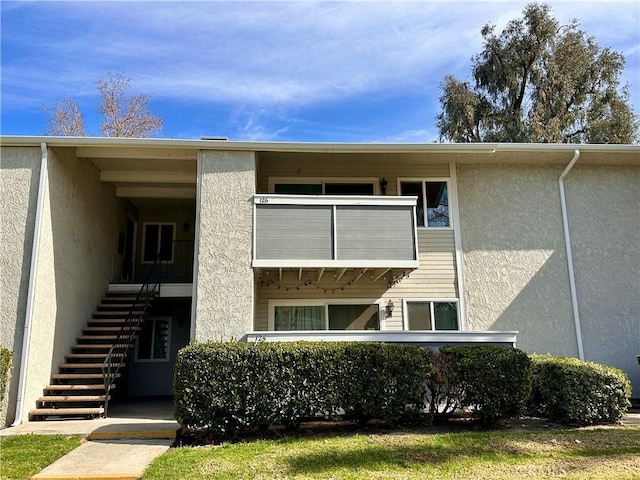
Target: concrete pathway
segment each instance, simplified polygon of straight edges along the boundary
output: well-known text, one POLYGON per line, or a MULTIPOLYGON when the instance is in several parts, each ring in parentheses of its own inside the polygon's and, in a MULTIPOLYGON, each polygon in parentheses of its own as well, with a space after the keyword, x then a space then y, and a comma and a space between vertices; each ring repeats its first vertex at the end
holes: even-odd
POLYGON ((174 442, 179 425, 173 418, 173 406, 171 401, 149 400, 112 405, 109 417, 91 420, 57 420, 25 423, 19 426, 0 430, 0 437, 29 433, 44 434, 82 435, 86 440, 80 446, 44 469, 32 478, 39 480, 130 480, 139 479, 152 461, 169 449, 174 442))
POLYGON ((144 472, 154 459, 161 455, 171 447, 173 440, 151 439, 128 439, 124 440, 99 440, 87 441, 31 478, 35 480, 50 480, 71 479, 94 480, 135 480, 141 478, 144 472))

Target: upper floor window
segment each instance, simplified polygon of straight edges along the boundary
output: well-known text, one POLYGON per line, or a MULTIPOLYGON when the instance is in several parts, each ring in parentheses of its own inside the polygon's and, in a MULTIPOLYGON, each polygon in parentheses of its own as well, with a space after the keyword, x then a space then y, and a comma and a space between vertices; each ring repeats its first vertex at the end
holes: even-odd
POLYGON ((377 195, 378 178, 351 178, 324 180, 325 179, 308 177, 294 177, 290 178, 269 178, 269 191, 278 194, 297 194, 320 195, 377 195))
POLYGON ((143 263, 147 263, 154 262, 159 253, 162 262, 173 262, 173 251, 175 236, 175 223, 145 223, 143 234, 143 251, 142 253, 143 263))
POLYGON ((445 228, 450 227, 449 201, 448 198, 448 180, 443 180, 435 179, 433 180, 399 180, 399 187, 400 195, 405 196, 418 196, 416 215, 418 227, 445 228))

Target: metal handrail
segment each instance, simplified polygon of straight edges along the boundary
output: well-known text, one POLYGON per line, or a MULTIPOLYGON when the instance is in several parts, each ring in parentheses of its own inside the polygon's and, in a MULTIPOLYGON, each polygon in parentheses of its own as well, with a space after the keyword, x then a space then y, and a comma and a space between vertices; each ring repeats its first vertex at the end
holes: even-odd
POLYGON ((126 359, 134 339, 138 332, 141 324, 146 318, 151 301, 154 298, 159 294, 162 276, 162 262, 160 254, 158 254, 142 285, 128 314, 125 321, 107 355, 102 365, 102 372, 105 390, 104 411, 104 416, 107 417, 109 399, 111 387, 116 378, 122 364, 126 359), (117 349, 122 353, 121 360, 116 363, 114 368, 113 359, 114 353, 117 349), (154 274, 157 274, 157 279, 154 279, 154 274))

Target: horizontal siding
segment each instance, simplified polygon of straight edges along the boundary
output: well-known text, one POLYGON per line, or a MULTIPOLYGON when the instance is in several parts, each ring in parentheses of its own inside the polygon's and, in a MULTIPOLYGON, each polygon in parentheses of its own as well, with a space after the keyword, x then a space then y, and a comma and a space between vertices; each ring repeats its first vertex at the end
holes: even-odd
POLYGON ((350 270, 336 283, 333 270, 323 275, 320 282, 316 284, 318 272, 305 270, 299 285, 297 271, 284 272, 281 283, 273 270, 267 276, 264 272, 261 279, 256 279, 256 297, 255 330, 267 330, 268 322, 268 300, 273 299, 324 299, 328 298, 343 299, 383 299, 384 304, 391 298, 395 306, 392 318, 382 321, 385 330, 402 330, 402 298, 457 298, 454 238, 452 230, 435 230, 419 229, 418 234, 420 267, 389 289, 388 275, 375 282, 370 271, 366 272, 357 282, 348 284, 360 270, 350 270), (342 286, 345 290, 328 291, 342 286), (311 283, 304 286, 305 281, 311 283))
POLYGON ((385 178, 388 182, 386 195, 397 195, 397 177, 449 177, 449 163, 427 163, 426 159, 412 155, 400 155, 332 154, 325 156, 318 154, 284 154, 259 154, 257 189, 257 193, 268 193, 268 177, 326 178, 324 179, 351 177, 376 177, 380 179, 385 178))

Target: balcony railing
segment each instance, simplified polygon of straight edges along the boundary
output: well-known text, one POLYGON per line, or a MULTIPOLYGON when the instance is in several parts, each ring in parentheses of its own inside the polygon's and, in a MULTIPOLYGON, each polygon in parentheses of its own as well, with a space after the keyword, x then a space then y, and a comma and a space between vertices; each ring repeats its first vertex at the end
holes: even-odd
MULTIPOLYGON (((193 277, 194 247, 194 241, 173 241, 170 254, 163 258, 161 275, 164 283, 193 283, 193 277)), ((137 266, 134 282, 140 282, 147 276, 152 264, 148 263, 142 263, 137 266)))
POLYGON ((418 253, 415 210, 417 197, 294 195, 262 194, 254 196, 254 250, 253 266, 268 268, 328 268, 332 267, 413 268, 418 267, 418 253))

